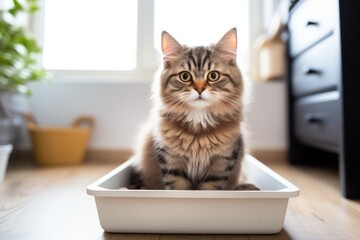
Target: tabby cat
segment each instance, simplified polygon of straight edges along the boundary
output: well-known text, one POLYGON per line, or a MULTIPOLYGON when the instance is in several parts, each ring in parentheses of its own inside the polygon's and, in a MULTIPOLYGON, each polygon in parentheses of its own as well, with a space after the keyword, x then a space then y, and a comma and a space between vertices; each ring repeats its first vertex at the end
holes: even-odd
POLYGON ((240 130, 243 119, 243 79, 240 71, 236 63, 237 35, 235 27, 226 33, 217 44, 204 47, 190 47, 180 44, 167 32, 162 32, 162 42, 163 62, 159 77, 153 82, 153 91, 154 105, 148 131, 138 154, 139 161, 137 166, 141 177, 134 180, 133 184, 146 189, 220 190, 248 189, 253 190, 258 188, 251 184, 238 184, 242 160, 244 156, 244 146, 242 133, 240 130))

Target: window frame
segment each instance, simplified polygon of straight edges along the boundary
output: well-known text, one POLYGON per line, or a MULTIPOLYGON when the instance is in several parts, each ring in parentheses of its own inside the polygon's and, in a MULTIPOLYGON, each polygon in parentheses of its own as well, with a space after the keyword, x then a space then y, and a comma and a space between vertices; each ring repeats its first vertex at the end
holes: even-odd
MULTIPOLYGON (((153 78, 160 64, 161 56, 154 46, 154 33, 155 1, 153 0, 138 0, 138 16, 137 37, 136 68, 133 70, 115 70, 111 71, 107 70, 58 70, 46 69, 50 74, 53 81, 60 82, 124 82, 131 83, 148 81, 153 78)), ((36 37, 40 46, 43 47, 44 15, 44 0, 40 0, 40 11, 36 14, 30 17, 29 27, 36 37)), ((250 43, 253 37, 253 33, 250 32, 248 36, 248 42, 250 43)), ((247 0, 250 9, 253 1, 247 0)), ((40 53, 39 62, 42 66, 42 57, 40 53)), ((260 0, 255 0, 256 2, 260 0)))

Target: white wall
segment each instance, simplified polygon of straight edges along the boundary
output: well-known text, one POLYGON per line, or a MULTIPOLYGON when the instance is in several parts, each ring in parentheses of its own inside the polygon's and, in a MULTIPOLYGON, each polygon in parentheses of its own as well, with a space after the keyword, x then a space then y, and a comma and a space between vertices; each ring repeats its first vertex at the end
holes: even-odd
POLYGON ((246 116, 246 122, 248 126, 249 132, 248 131, 250 148, 259 149, 287 149, 287 132, 286 97, 286 92, 285 85, 283 80, 279 80, 277 81, 261 83, 262 82, 253 83, 251 97, 251 102, 248 104, 246 116))
MULTIPOLYGON (((133 141, 140 125, 146 121, 150 108, 150 83, 135 83, 131 84, 113 83, 61 83, 54 82, 47 84, 36 83, 32 85, 33 95, 30 101, 31 108, 39 123, 46 125, 60 125, 65 126, 70 124, 78 115, 89 115, 94 117, 96 121, 95 131, 90 143, 90 148, 99 149, 115 149, 132 147, 133 141)), ((24 147, 29 147, 28 139, 21 144, 24 147)))
MULTIPOLYGON (((142 123, 146 122, 151 105, 150 99, 150 81, 145 82, 127 83, 68 83, 54 82, 46 84, 38 83, 32 85, 33 95, 30 99, 30 106, 39 123, 43 125, 59 125, 64 126, 68 125, 79 115, 92 115, 96 120, 96 125, 94 133, 90 143, 90 148, 95 149, 114 149, 129 148, 133 147, 135 139, 142 123)), ((251 102, 248 108, 248 114, 246 118, 249 127, 251 148, 269 148, 282 149, 286 148, 285 94, 284 83, 280 82, 260 83, 253 84, 251 102)), ((21 148, 29 148, 30 144, 29 139, 22 138, 21 148)))

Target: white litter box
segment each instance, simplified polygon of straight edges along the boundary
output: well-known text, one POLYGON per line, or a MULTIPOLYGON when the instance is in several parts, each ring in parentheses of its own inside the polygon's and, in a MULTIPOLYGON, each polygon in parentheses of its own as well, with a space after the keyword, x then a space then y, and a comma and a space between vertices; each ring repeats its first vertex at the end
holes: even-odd
POLYGON ((243 163, 243 169, 247 176, 247 182, 252 183, 260 187, 261 191, 215 191, 193 190, 133 190, 123 189, 128 185, 129 175, 129 168, 135 159, 131 159, 87 187, 87 193, 95 197, 98 214, 101 226, 106 232, 129 233, 175 233, 198 234, 271 234, 279 232, 283 227, 286 212, 289 198, 299 196, 299 189, 251 156, 247 155, 243 163))

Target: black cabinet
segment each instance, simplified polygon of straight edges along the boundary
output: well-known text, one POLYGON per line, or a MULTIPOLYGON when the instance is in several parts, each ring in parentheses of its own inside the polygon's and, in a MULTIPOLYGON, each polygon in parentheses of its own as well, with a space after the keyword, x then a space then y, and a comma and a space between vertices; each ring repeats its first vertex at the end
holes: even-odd
POLYGON ((317 161, 328 156, 335 156, 339 162, 340 180, 343 196, 350 198, 360 198, 360 192, 360 1, 342 0, 300 0, 290 9, 288 29, 289 33, 288 67, 289 133, 289 160, 293 163, 301 163, 311 161, 317 161))

